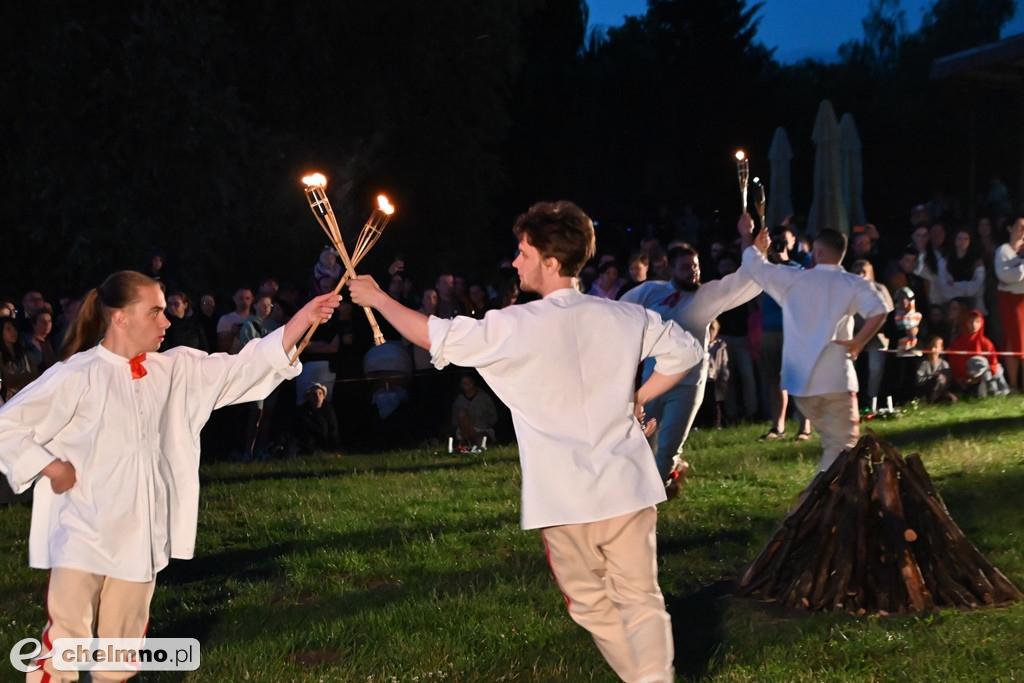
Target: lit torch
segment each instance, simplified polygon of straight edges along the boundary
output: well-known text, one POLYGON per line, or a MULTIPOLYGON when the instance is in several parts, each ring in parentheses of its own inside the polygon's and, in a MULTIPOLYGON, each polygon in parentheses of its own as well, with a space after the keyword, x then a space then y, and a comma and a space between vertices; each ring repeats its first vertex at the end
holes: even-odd
MULTIPOLYGON (((341 258, 345 267, 345 271, 332 293, 337 294, 350 278, 356 275, 355 267, 378 240, 395 209, 384 195, 378 195, 378 206, 371 214, 360 234, 351 257, 344 243, 335 215, 325 192, 326 178, 319 172, 303 178, 307 200, 317 220, 341 258)), ((373 332, 375 345, 380 345, 385 342, 378 324, 372 311, 368 306, 363 308, 373 332)), ((308 344, 319 323, 314 323, 308 331, 289 362, 293 364, 308 344)))
POLYGON ((762 230, 766 228, 766 190, 759 177, 754 177, 751 182, 755 189, 753 203, 760 220, 762 230))
POLYGON ((746 156, 744 151, 740 150, 735 153, 737 168, 737 173, 741 199, 741 212, 745 212, 747 205, 747 195, 749 176, 749 160, 746 156))

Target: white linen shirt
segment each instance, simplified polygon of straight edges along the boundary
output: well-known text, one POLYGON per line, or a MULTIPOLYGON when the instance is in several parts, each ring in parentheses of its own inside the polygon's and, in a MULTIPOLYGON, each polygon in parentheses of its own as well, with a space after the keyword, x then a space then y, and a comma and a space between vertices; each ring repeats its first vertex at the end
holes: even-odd
POLYGON ((663 486, 650 448, 634 415, 635 379, 638 364, 650 355, 656 359, 656 370, 665 374, 680 373, 700 362, 703 353, 700 344, 681 328, 636 305, 625 304, 583 294, 574 289, 560 289, 537 301, 488 312, 482 321, 462 316, 449 320, 432 317, 428 321, 432 360, 439 370, 449 363, 476 368, 496 395, 511 409, 519 448, 523 481, 521 517, 523 529, 598 521, 639 510, 666 500, 663 486))
POLYGON ((743 264, 749 268, 750 275, 782 307, 784 340, 781 379, 781 388, 796 396, 816 396, 830 393, 857 392, 858 386, 853 363, 848 357, 846 348, 834 341, 853 339, 854 314, 867 318, 889 312, 891 308, 868 281, 844 270, 840 265, 818 264, 806 271, 768 263, 762 253, 754 247, 748 247, 743 254, 743 264))
POLYGON ((698 340, 705 352, 702 362, 691 370, 680 382, 685 385, 695 385, 707 376, 708 362, 707 350, 710 323, 722 313, 745 303, 760 294, 762 288, 751 280, 745 269, 741 269, 720 279, 703 283, 694 291, 677 290, 670 281, 647 281, 628 291, 621 297, 621 301, 638 304, 661 315, 664 320, 674 321, 698 340))
POLYGON ((186 347, 146 355, 146 376, 133 381, 128 360, 99 345, 55 365, 0 409, 0 468, 16 493, 26 490, 39 478, 43 482, 35 488, 29 542, 29 565, 39 569, 70 568, 129 581, 148 582, 172 558, 191 559, 195 546, 199 493, 200 431, 215 408, 264 398, 280 381, 298 375, 302 365, 290 366, 279 331, 245 346, 238 355, 208 354, 186 347), (69 490, 56 495, 40 471, 56 457, 75 466, 77 483, 69 490))
POLYGON ((994 259, 994 271, 999 282, 997 290, 1018 294, 1024 294, 1024 258, 1019 257, 1008 243, 1003 243, 996 251, 994 259))

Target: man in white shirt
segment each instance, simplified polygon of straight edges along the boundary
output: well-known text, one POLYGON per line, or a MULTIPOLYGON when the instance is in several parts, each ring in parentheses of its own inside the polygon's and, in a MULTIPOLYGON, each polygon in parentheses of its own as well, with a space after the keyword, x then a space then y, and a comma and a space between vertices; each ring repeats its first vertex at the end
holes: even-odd
POLYGON ((540 300, 488 312, 483 321, 461 316, 448 321, 413 311, 392 300, 367 275, 354 278, 349 285, 353 303, 377 308, 408 340, 429 350, 438 369, 449 363, 476 368, 495 394, 511 409, 519 447, 522 471, 522 527, 541 529, 555 579, 567 599, 571 617, 590 632, 606 660, 624 681, 672 681, 673 645, 669 619, 658 583, 655 539, 656 505, 666 497, 641 425, 642 406, 673 385, 703 357, 700 344, 679 327, 642 308, 582 294, 576 287, 576 275, 595 252, 593 222, 571 202, 538 203, 514 222, 520 250, 514 264, 523 290, 541 294, 540 300), (654 370, 638 390, 634 390, 637 364, 649 356, 656 360, 654 370))
MULTIPOLYGON (((783 315, 783 351, 781 385, 793 398, 800 411, 820 434, 823 452, 818 469, 826 471, 842 451, 855 445, 860 434, 856 392, 858 388, 854 362, 866 343, 876 335, 891 309, 867 280, 843 270, 841 264, 846 248, 846 235, 834 230, 824 228, 813 241, 814 268, 803 270, 768 263, 763 252, 770 238, 763 231, 743 254, 743 262, 751 277, 781 306, 783 315), (853 336, 854 314, 864 318, 863 328, 853 336)), ((749 230, 754 222, 745 215, 739 224, 749 230)))
MULTIPOLYGON (((670 281, 650 280, 628 291, 621 297, 621 301, 639 304, 678 324, 700 342, 706 355, 709 324, 723 312, 741 305, 759 295, 762 289, 752 281, 744 267, 718 280, 702 283, 698 252, 688 244, 672 248, 669 257, 674 272, 670 281)), ((681 452, 703 400, 709 362, 705 359, 689 371, 680 383, 644 407, 646 415, 657 420, 655 459, 661 478, 672 484, 673 461, 680 463, 681 452)), ((752 244, 750 230, 739 233, 743 247, 752 244)), ((644 376, 650 372, 649 364, 645 364, 644 376)))
POLYGON ((252 290, 246 287, 241 287, 236 290, 232 298, 235 305, 235 310, 221 316, 217 323, 217 351, 229 352, 236 348, 236 342, 240 328, 250 316, 254 297, 252 290))
MULTIPOLYGON (((18 494, 35 484, 28 558, 33 568, 50 569, 47 596, 48 623, 42 639, 47 651, 56 638, 143 638, 157 573, 173 558, 190 559, 194 553, 199 497, 199 434, 214 408, 262 398, 283 380, 297 375, 301 367, 288 365, 289 352, 313 322, 330 316, 340 297, 328 294, 312 300, 278 331, 245 347, 238 355, 208 354, 185 346, 155 354, 169 325, 162 286, 142 273, 121 270, 86 296, 67 343, 67 357, 0 408, 0 469, 18 494)), ((37 661, 43 667, 28 674, 28 681, 77 681, 77 672, 59 672, 48 657, 37 661)), ((133 673, 93 673, 93 680, 123 680, 133 673)))

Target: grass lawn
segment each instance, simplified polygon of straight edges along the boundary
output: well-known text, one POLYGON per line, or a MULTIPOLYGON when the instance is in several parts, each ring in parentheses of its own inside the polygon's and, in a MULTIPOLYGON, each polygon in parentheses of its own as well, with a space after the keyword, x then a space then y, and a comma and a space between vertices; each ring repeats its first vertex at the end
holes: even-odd
MULTIPOLYGON (((202 666, 193 674, 147 672, 144 681, 403 681, 616 681, 585 632, 570 620, 548 570, 539 534, 518 529, 519 471, 515 447, 499 447, 474 455, 419 450, 376 455, 323 456, 256 464, 215 463, 204 467, 197 558, 174 563, 160 574, 152 608, 151 637, 196 637, 202 645, 202 666)), ((679 677, 720 681, 1024 681, 1024 606, 944 611, 920 617, 791 612, 733 595, 731 583, 758 552, 816 470, 819 441, 756 443, 764 425, 748 425, 717 431, 695 431, 686 449, 694 470, 680 498, 660 507, 659 542, 661 582, 674 622, 679 677)), ((1020 588, 1024 585, 1024 395, 942 407, 924 407, 896 419, 867 424, 903 453, 919 452, 950 512, 971 541, 1020 588)), ((45 572, 27 569, 28 506, 0 507, 0 649, 38 634, 44 622, 45 572)), ((8 662, 2 662, 0 681, 20 680, 8 662)))

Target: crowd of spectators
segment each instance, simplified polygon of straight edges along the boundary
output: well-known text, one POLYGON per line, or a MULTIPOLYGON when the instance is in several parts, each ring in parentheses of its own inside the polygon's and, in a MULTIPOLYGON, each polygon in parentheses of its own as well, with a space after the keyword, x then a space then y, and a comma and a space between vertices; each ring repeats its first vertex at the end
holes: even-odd
MULTIPOLYGON (((906 225, 853 227, 844 267, 868 280, 895 305, 884 327, 858 360, 862 406, 890 397, 898 404, 915 399, 938 403, 1020 391, 1024 383, 1020 358, 1024 328, 1024 217, 988 213, 970 226, 942 203, 915 206, 906 225)), ((450 437, 472 447, 512 438, 510 414, 477 375, 459 369, 435 370, 426 351, 409 345, 386 321, 379 321, 386 343, 375 348, 366 316, 344 301, 334 318, 319 327, 301 356, 303 373, 257 404, 217 410, 203 434, 206 456, 249 460, 331 449, 369 450, 445 443, 450 437)), ((170 323, 162 349, 184 345, 211 352, 236 353, 248 340, 268 334, 302 304, 304 295, 332 290, 343 272, 333 251, 327 248, 317 255, 301 286, 281 285, 273 276, 218 291, 196 291, 167 275, 167 254, 155 249, 140 270, 164 284, 170 323)), ((720 427, 734 421, 767 420, 771 428, 765 439, 783 435, 788 406, 778 381, 782 329, 777 304, 763 294, 715 320, 714 357, 699 424, 720 427)), ((717 279, 735 271, 741 261, 737 245, 690 210, 674 223, 662 222, 631 232, 603 225, 598 228, 598 257, 581 271, 580 290, 615 300, 644 281, 672 278, 667 253, 682 243, 691 243, 701 255, 704 279, 717 279)), ((0 400, 7 400, 59 359, 63 336, 77 312, 78 298, 48 299, 41 290, 29 290, 20 297, 0 298, 0 400)), ((377 279, 391 295, 414 308, 438 317, 474 316, 523 301, 510 257, 498 263, 489 281, 472 281, 457 272, 440 272, 416 282, 397 258, 377 279)), ((802 268, 814 268, 799 218, 772 229, 771 260, 802 268)), ((809 435, 805 422, 801 422, 798 439, 809 435)), ((419 273, 430 264, 415 264, 419 273)))

